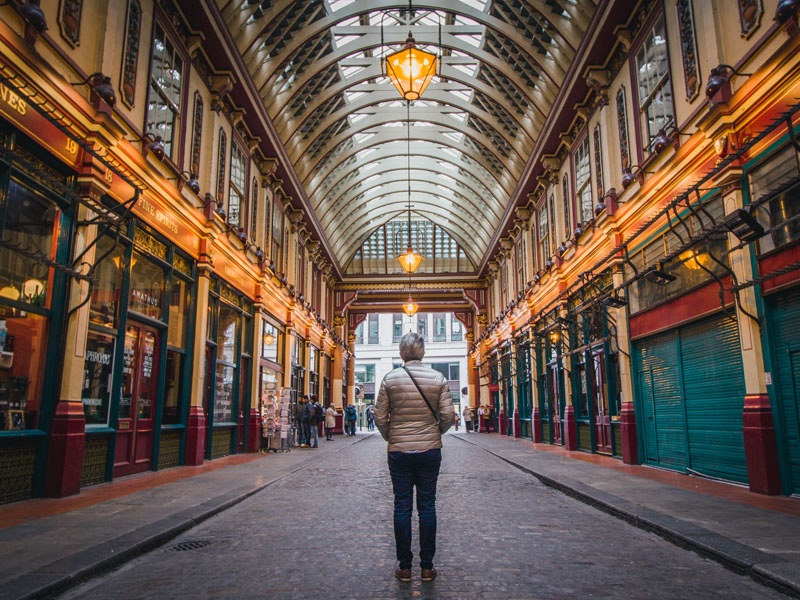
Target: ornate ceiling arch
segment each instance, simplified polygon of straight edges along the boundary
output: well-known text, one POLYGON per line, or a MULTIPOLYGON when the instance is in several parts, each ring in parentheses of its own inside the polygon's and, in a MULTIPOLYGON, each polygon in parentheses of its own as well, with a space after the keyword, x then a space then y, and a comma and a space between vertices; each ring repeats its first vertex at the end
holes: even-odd
POLYGON ((379 227, 406 210, 408 177, 412 180, 414 213, 439 225, 468 253, 471 263, 480 264, 510 200, 595 9, 593 0, 419 0, 410 11, 405 0, 219 0, 220 12, 238 48, 340 266, 350 262, 353 252, 379 227), (406 106, 382 72, 381 57, 402 46, 410 31, 419 47, 439 53, 441 68, 422 99, 410 103, 411 143, 406 145, 406 106))

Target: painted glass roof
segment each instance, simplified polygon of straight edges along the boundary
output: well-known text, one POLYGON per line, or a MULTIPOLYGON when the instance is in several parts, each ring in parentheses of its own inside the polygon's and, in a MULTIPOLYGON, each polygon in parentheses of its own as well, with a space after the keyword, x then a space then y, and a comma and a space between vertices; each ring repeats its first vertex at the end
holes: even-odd
POLYGON ((595 7, 591 0, 445 0, 409 3, 376 0, 219 0, 220 8, 339 264, 348 270, 358 251, 363 266, 365 243, 387 232, 406 212, 409 152, 413 219, 442 231, 464 254, 471 269, 481 263, 595 7), (382 57, 402 47, 410 31, 419 48, 440 55, 440 72, 420 99, 410 103, 410 141, 407 145, 406 105, 382 69, 382 57))

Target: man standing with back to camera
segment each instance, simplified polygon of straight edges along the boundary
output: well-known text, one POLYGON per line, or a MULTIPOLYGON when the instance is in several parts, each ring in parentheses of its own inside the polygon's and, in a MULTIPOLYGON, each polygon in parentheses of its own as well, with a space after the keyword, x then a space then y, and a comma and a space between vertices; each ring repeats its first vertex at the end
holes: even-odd
POLYGON ((424 353, 424 337, 411 331, 401 339, 398 350, 405 365, 389 372, 382 382, 375 406, 375 423, 383 438, 388 441, 388 463, 394 494, 394 529, 399 567, 394 574, 402 582, 410 582, 413 554, 411 548, 411 524, 413 491, 416 486, 420 539, 420 564, 422 581, 431 581, 438 575, 432 564, 436 549, 436 521, 435 500, 437 480, 441 463, 441 435, 449 429, 455 417, 449 388, 443 374, 421 364, 424 353))

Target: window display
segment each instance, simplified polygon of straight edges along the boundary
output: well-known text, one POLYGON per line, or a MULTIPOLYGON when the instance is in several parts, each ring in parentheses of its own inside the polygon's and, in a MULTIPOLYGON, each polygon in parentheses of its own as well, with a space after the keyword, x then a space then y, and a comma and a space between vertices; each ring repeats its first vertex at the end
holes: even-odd
POLYGON ((138 252, 134 252, 131 264, 130 289, 128 309, 155 319, 162 319, 164 278, 164 270, 138 252))
POLYGON ((88 335, 84 366, 84 371, 82 395, 86 424, 107 424, 113 372, 114 337, 90 331, 88 335))

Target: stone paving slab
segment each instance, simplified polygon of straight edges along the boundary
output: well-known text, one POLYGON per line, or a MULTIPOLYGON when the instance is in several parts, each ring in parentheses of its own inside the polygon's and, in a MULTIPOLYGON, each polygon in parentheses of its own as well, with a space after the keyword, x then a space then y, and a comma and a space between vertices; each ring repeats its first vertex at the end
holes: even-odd
POLYGON ((268 486, 321 459, 366 439, 369 435, 360 434, 355 438, 336 437, 333 443, 320 442, 319 450, 298 448, 287 453, 269 454, 250 462, 233 465, 69 512, 34 520, 0 530, 0 600, 23 600, 48 597, 113 568, 163 544, 214 515, 239 503, 268 486))
POLYGON ((739 503, 644 478, 538 449, 502 436, 459 433, 452 436, 482 449, 535 477, 547 485, 684 547, 717 561, 733 571, 747 575, 792 596, 800 597, 800 519, 794 516, 739 503))

